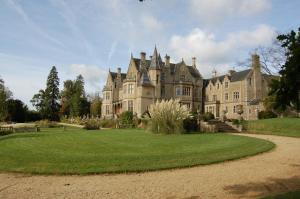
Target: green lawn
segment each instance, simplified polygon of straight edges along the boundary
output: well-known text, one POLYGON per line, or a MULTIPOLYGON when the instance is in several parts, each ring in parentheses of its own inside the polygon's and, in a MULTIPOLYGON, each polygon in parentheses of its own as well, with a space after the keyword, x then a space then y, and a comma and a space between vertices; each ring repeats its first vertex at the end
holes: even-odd
POLYGON ((282 194, 279 195, 266 197, 262 198, 263 199, 299 199, 300 197, 300 190, 296 191, 294 191, 282 194))
POLYGON ((267 119, 251 121, 248 121, 246 127, 249 132, 264 134, 268 134, 285 136, 296 137, 300 137, 300 118, 275 118, 271 119, 267 119))
POLYGON ((81 129, 75 129, 64 131, 58 128, 44 129, 39 133, 33 133, 13 134, 6 136, 0 137, 0 171, 19 172, 42 174, 82 174, 105 173, 137 171, 145 171, 201 165, 214 163, 222 161, 235 159, 255 154, 272 149, 275 145, 271 142, 259 139, 241 136, 225 134, 201 134, 179 135, 161 135, 146 133, 145 131, 132 129, 124 130, 101 130, 89 131, 81 129))

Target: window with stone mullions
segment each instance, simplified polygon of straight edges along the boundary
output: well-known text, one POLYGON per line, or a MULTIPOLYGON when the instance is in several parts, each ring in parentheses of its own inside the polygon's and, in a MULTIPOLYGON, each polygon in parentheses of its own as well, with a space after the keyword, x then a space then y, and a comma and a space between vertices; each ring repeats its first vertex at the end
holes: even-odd
POLYGON ((191 91, 190 87, 183 87, 183 92, 182 92, 184 96, 190 96, 191 95, 191 91))

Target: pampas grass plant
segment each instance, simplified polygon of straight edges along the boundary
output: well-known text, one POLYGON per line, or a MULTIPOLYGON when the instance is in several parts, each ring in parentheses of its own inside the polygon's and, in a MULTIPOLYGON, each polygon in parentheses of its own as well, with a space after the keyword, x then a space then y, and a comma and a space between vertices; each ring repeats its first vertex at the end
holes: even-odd
POLYGON ((179 100, 175 100, 171 99, 172 100, 166 100, 158 101, 154 104, 151 105, 149 109, 150 121, 148 125, 150 131, 154 133, 173 134, 178 133, 182 133, 184 132, 183 123, 184 119, 188 118, 189 116, 189 112, 186 106, 180 106, 179 100))

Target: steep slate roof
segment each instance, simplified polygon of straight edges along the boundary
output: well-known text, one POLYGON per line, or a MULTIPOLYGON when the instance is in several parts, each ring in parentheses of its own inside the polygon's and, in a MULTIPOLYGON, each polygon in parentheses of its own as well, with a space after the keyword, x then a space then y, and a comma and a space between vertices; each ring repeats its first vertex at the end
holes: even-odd
MULTIPOLYGON (((244 80, 251 71, 253 69, 249 69, 241 71, 237 72, 234 72, 232 75, 228 75, 229 78, 231 82, 234 82, 244 80)), ((207 79, 207 81, 212 81, 213 84, 215 84, 218 79, 220 82, 224 82, 223 81, 226 75, 221 75, 223 76, 212 77, 214 78, 207 79)))
MULTIPOLYGON (((111 75, 112 76, 112 80, 114 80, 117 76, 118 73, 116 72, 109 72, 111 75)), ((126 73, 121 73, 121 80, 125 79, 126 77, 126 73)))
POLYGON ((192 66, 187 66, 191 75, 195 78, 201 78, 201 76, 198 70, 192 66))
MULTIPOLYGON (((136 65, 138 71, 140 71, 141 65, 141 59, 137 58, 133 58, 134 61, 136 65)), ((148 69, 150 66, 151 60, 145 60, 146 62, 145 61, 146 65, 146 69, 148 69)))
POLYGON ((140 81, 140 85, 147 86, 145 85, 152 86, 151 82, 147 74, 146 73, 142 73, 142 75, 140 81))
POLYGON ((244 80, 251 71, 253 69, 248 69, 246 70, 233 73, 230 77, 231 82, 239 81, 244 80))

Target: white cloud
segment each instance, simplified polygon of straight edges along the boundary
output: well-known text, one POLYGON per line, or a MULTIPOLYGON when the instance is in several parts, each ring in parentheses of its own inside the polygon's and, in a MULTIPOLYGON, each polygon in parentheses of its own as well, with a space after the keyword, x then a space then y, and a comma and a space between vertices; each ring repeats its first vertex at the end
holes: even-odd
POLYGON ((142 15, 141 21, 142 25, 149 30, 153 31, 153 32, 157 31, 161 31, 163 27, 163 24, 154 17, 150 15, 144 15, 143 17, 142 15))
POLYGON ((261 45, 267 45, 271 44, 276 35, 273 28, 265 25, 260 25, 251 31, 244 31, 234 32, 227 35, 224 40, 219 41, 213 33, 206 32, 198 28, 192 30, 192 32, 185 36, 180 36, 178 35, 171 37, 169 45, 170 50, 178 57, 183 57, 188 60, 189 60, 194 56, 198 57, 198 62, 200 67, 200 71, 203 75, 207 76, 212 70, 215 67, 223 72, 229 69, 229 65, 237 61, 239 57, 243 52, 246 53, 261 45))
POLYGON ((108 73, 107 69, 102 69, 99 67, 95 65, 77 64, 72 64, 70 67, 71 73, 77 76, 77 75, 81 74, 84 78, 85 82, 89 85, 86 87, 90 88, 92 92, 96 91, 92 89, 101 89, 101 88, 106 80, 107 74, 108 73))
POLYGON ((224 20, 228 17, 232 17, 233 16, 237 17, 242 16, 252 16, 267 10, 271 8, 270 0, 210 0, 209 2, 206 0, 190 0, 190 6, 192 13, 199 17, 200 20, 208 24, 213 24, 218 23, 224 20))

